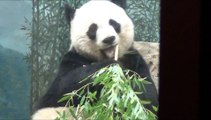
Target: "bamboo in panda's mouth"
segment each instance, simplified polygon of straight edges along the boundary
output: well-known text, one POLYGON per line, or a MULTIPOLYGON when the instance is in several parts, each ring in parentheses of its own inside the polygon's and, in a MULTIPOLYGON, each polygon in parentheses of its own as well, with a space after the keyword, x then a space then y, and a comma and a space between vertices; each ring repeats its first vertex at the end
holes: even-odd
POLYGON ((101 51, 108 59, 112 59, 117 60, 118 58, 118 45, 114 45, 116 46, 112 46, 108 48, 104 49, 101 50, 101 51))
POLYGON ((120 46, 116 45, 115 50, 114 60, 117 61, 118 59, 118 53, 119 49, 118 51, 119 47, 120 46))

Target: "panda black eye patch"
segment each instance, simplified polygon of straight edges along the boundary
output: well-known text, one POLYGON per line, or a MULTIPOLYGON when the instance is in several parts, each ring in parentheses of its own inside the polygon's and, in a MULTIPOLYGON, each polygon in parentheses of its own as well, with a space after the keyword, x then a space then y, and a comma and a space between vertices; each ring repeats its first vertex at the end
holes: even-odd
POLYGON ((109 22, 110 25, 114 28, 117 33, 120 33, 121 32, 121 28, 119 27, 121 27, 119 23, 112 19, 110 19, 109 22))
POLYGON ((93 23, 89 26, 88 32, 87 30, 87 35, 91 40, 95 40, 96 38, 96 33, 98 28, 97 24, 93 23))

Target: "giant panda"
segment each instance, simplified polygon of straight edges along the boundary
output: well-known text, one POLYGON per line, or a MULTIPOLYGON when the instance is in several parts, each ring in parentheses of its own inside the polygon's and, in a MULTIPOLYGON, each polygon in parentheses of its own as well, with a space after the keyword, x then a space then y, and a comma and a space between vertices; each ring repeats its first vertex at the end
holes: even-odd
MULTIPOLYGON (((134 26, 132 21, 121 6, 121 4, 117 5, 111 1, 103 0, 92 0, 82 5, 79 9, 74 9, 65 4, 65 12, 70 24, 70 36, 71 43, 69 51, 64 56, 61 62, 58 73, 55 79, 52 84, 47 91, 41 98, 36 106, 36 110, 31 119, 48 118, 56 115, 56 110, 61 111, 61 107, 65 109, 65 102, 61 103, 56 102, 65 94, 80 88, 87 83, 78 83, 83 79, 100 69, 104 67, 113 63, 118 63, 124 69, 128 69, 132 70, 136 72, 142 77, 146 77, 146 80, 153 83, 145 86, 146 90, 146 94, 143 94, 139 96, 142 99, 146 99, 151 101, 153 106, 158 106, 158 97, 156 89, 151 77, 148 67, 145 61, 141 55, 133 48, 134 36, 134 26), (118 61, 113 60, 115 48, 118 44, 119 48, 118 61), (134 54, 129 54, 132 52, 134 54)), ((100 90, 100 86, 94 86, 89 89, 95 90, 100 90)), ((77 97, 74 101, 74 106, 76 106, 80 103, 77 97)), ((150 104, 145 106, 154 112, 155 112, 150 104)), ((92 80, 90 78, 87 82, 92 80)))

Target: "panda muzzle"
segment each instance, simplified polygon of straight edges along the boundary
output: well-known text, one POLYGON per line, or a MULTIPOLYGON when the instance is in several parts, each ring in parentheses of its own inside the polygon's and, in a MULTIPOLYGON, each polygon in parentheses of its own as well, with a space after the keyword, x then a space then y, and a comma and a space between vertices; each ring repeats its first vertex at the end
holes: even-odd
POLYGON ((101 53, 107 57, 109 59, 115 58, 114 57, 116 45, 103 49, 101 49, 101 53))

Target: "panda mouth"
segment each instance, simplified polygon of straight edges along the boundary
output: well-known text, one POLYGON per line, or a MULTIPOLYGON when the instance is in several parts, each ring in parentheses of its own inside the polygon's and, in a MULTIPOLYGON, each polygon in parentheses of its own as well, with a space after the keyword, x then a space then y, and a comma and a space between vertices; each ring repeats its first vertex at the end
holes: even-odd
POLYGON ((101 53, 105 56, 110 59, 114 58, 115 51, 116 45, 103 49, 101 49, 101 53))

